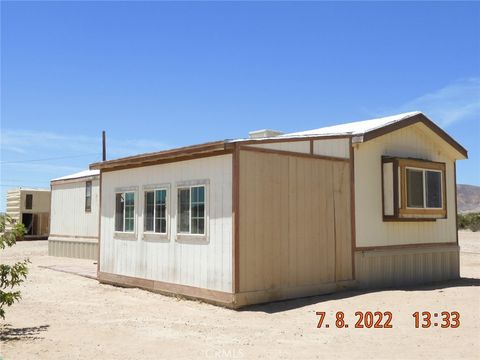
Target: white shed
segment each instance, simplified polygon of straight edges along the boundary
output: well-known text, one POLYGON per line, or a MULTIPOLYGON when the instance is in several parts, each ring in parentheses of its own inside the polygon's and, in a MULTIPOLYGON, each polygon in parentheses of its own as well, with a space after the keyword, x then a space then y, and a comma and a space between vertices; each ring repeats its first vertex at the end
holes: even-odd
POLYGON ((344 288, 410 285, 459 278, 459 251, 456 228, 456 210, 455 161, 467 158, 467 151, 421 112, 412 112, 398 115, 289 134, 270 131, 257 131, 252 138, 220 141, 92 164, 90 168, 100 170, 101 211, 98 277, 100 282, 126 286, 134 286, 159 292, 197 298, 230 307, 337 291, 344 288))
POLYGON ((54 179, 51 182, 51 230, 49 238, 49 255, 54 256, 94 259, 98 259, 99 200, 100 202, 99 189, 99 179, 100 175, 98 170, 86 170, 77 173, 54 179))

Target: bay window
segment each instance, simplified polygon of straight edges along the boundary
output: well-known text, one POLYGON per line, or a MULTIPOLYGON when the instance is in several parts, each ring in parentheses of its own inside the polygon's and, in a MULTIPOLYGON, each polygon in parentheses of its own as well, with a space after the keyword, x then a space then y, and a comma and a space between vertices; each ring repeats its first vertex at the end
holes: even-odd
POLYGON ((427 221, 447 217, 446 196, 446 163, 423 160, 406 158, 384 157, 382 161, 383 213, 384 221, 409 220, 423 220, 427 221))

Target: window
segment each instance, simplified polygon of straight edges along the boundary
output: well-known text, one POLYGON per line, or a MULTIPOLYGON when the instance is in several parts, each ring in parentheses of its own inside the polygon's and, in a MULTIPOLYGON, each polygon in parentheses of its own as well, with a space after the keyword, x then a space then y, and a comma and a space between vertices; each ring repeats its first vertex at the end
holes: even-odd
POLYGON ((178 189, 178 203, 177 226, 178 233, 183 234, 205 235, 205 185, 200 186, 182 187, 178 189))
POLYGON ((85 190, 85 211, 87 212, 91 212, 91 208, 92 190, 92 181, 86 181, 85 190))
POLYGON ((26 197, 25 208, 31 210, 33 206, 33 195, 31 194, 26 194, 26 197))
POLYGON ((407 208, 442 209, 442 171, 411 168, 406 167, 407 203, 407 208))
POLYGON ((147 191, 144 193, 145 203, 144 230, 146 232, 151 232, 165 234, 167 233, 167 189, 159 189, 157 190, 147 191))
POLYGON ((446 218, 447 214, 446 200, 446 164, 444 163, 417 159, 388 157, 382 157, 383 217, 384 221, 411 220, 416 220, 433 221, 439 218, 446 218))
POLYGON ((423 192, 424 194, 423 177, 423 171, 414 169, 407 168, 407 207, 416 208, 424 208, 424 197, 423 192))
POLYGON ((135 228, 135 192, 122 192, 120 193, 116 193, 115 220, 115 231, 120 232, 134 232, 135 228))

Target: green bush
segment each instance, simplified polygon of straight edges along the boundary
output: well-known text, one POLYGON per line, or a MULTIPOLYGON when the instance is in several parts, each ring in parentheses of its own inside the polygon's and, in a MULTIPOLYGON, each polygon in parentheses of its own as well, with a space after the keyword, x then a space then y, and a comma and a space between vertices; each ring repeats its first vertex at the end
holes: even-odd
POLYGON ((480 213, 469 213, 467 214, 458 214, 458 228, 461 229, 469 229, 474 232, 479 231, 480 231, 480 213))
MULTIPOLYGON (((21 295, 20 291, 13 291, 13 288, 18 286, 26 279, 28 272, 27 264, 30 263, 28 259, 9 265, 0 263, 0 318, 5 319, 5 307, 11 306, 15 302, 21 300, 21 295)), ((26 231, 24 225, 20 223, 17 223, 7 216, 5 216, 0 224, 2 232, 0 234, 0 250, 4 250, 7 247, 11 247, 15 245, 16 241, 22 239, 26 231), (4 229, 7 222, 10 226, 9 230, 4 229)))

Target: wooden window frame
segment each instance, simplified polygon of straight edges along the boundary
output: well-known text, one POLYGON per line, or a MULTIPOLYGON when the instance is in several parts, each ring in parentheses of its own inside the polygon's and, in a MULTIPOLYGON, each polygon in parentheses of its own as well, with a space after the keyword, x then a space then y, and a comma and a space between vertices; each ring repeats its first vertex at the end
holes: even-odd
POLYGON ((381 167, 382 173, 382 213, 384 221, 434 221, 438 219, 442 219, 447 218, 447 204, 446 181, 446 164, 442 162, 436 162, 422 159, 393 157, 382 157, 381 167), (425 175, 426 171, 436 171, 441 173, 442 208, 411 208, 407 206, 407 188, 406 173, 407 169, 421 170, 423 175, 424 206, 426 204, 425 189, 426 185, 425 180, 425 175), (390 162, 393 163, 393 190, 394 215, 385 215, 384 187, 383 170, 383 165, 390 162))
POLYGON ((93 189, 92 182, 91 180, 85 182, 85 212, 90 213, 92 210, 92 191, 93 189), (90 195, 88 195, 88 193, 87 189, 90 188, 90 195), (90 204, 88 204, 87 199, 90 199, 90 204))

